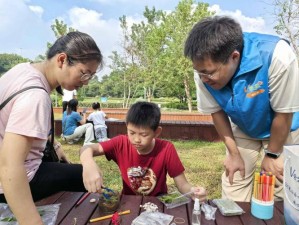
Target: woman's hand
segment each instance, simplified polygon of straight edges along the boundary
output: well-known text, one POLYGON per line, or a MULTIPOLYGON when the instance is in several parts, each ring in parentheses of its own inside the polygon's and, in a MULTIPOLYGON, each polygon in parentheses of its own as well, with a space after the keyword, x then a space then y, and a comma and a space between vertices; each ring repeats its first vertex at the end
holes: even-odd
POLYGON ((54 144, 54 148, 60 161, 61 161, 71 164, 71 162, 67 157, 64 152, 61 144, 58 142, 55 146, 54 144))
POLYGON ((102 175, 102 173, 97 165, 97 164, 93 161, 88 164, 83 165, 83 182, 85 187, 88 192, 94 192, 92 193, 98 192, 100 191, 103 184, 102 175))

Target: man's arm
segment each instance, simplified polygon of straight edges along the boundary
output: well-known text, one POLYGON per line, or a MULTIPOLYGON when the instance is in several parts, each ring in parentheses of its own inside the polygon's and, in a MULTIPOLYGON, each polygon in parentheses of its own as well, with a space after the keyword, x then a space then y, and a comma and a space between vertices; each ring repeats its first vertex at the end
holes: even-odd
POLYGON ((233 134, 228 116, 227 116, 223 110, 221 110, 215 113, 212 113, 212 116, 215 127, 220 137, 223 141, 227 148, 229 153, 226 158, 224 162, 224 165, 226 169, 226 175, 227 177, 228 175, 230 184, 234 183, 233 182, 233 178, 234 174, 236 171, 240 171, 241 176, 244 177, 245 175, 245 167, 244 162, 237 147, 236 143, 234 139, 233 134))
POLYGON ((23 225, 30 225, 34 224, 39 225, 43 224, 42 220, 39 214, 33 201, 30 189, 25 167, 24 166, 24 162, 30 150, 33 139, 28 137, 11 133, 5 133, 0 153, 0 178, 4 191, 5 197, 11 209, 19 223, 23 225))
MULTIPOLYGON (((281 153, 283 150, 283 146, 285 143, 290 132, 291 125, 292 123, 293 113, 277 113, 276 111, 273 121, 272 121, 270 138, 269 143, 267 148, 270 152, 277 153, 281 153)), ((283 177, 283 161, 282 157, 275 159, 265 156, 262 162, 262 169, 266 171, 272 172, 277 178, 278 179, 282 181, 283 177)))

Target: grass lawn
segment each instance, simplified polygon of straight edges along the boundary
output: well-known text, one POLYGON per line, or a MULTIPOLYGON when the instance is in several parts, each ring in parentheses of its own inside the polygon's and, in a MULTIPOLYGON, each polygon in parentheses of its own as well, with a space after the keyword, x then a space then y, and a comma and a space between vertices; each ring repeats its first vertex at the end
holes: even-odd
MULTIPOLYGON (((196 141, 173 141, 173 142, 185 167, 185 174, 189 182, 195 186, 204 186, 208 192, 208 198, 212 199, 221 197, 221 175, 223 171, 223 162, 225 155, 225 148, 223 142, 215 143, 196 141)), ((96 157, 96 161, 100 167, 103 173, 104 185, 117 190, 122 190, 122 185, 120 175, 117 165, 112 161, 107 161, 105 157, 96 157)), ((69 145, 62 142, 64 151, 69 158, 73 163, 80 163, 79 158, 79 150, 82 145, 82 141, 78 144, 69 145)), ((175 190, 175 186, 173 180, 169 176, 167 180, 169 191, 175 190)))

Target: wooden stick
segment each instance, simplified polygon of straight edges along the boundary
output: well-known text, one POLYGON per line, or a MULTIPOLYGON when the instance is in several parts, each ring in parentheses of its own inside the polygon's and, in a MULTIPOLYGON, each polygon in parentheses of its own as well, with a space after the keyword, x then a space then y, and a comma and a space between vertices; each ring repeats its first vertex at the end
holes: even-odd
MULTIPOLYGON (((90 223, 99 221, 107 219, 112 218, 113 214, 105 216, 104 216, 92 219, 89 221, 90 223)), ((117 214, 122 215, 129 214, 130 212, 130 210, 125 210, 127 211, 120 212, 117 214)))

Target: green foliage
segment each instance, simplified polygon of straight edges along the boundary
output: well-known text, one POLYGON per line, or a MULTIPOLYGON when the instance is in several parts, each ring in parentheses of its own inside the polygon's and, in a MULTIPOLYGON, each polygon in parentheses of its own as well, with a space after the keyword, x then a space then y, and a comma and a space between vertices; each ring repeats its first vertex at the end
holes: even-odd
MULTIPOLYGON (((68 25, 63 22, 65 21, 61 20, 55 19, 54 23, 51 26, 52 31, 54 32, 55 36, 57 39, 62 36, 65 35, 70 32, 75 31, 77 31, 73 28, 72 27, 68 27, 68 25)), ((35 58, 35 62, 38 62, 46 60, 46 53, 43 55, 39 55, 35 58)), ((47 49, 49 49, 53 44, 54 43, 47 42, 47 49)))
POLYGON ((299 36, 299 25, 298 27, 299 19, 299 1, 297 0, 274 0, 273 3, 275 11, 274 16, 275 14, 277 24, 274 27, 276 33, 288 40, 291 44, 297 56, 298 59, 299 57, 299 44, 298 40, 299 36))
MULTIPOLYGON (((184 110, 188 110, 188 105, 186 103, 180 102, 172 102, 165 104, 161 105, 164 109, 164 107, 166 108, 175 109, 184 110)), ((197 106, 195 101, 193 101, 192 104, 192 109, 196 110, 196 108, 197 106)))
POLYGON ((193 93, 195 93, 195 87, 193 79, 193 72, 191 62, 183 56, 183 51, 185 39, 194 24, 201 19, 212 14, 208 10, 208 4, 201 3, 197 3, 193 0, 181 0, 175 10, 170 13, 166 13, 153 7, 152 10, 146 7, 143 14, 146 20, 140 23, 136 23, 129 27, 125 16, 120 18, 121 26, 123 33, 123 40, 122 44, 123 52, 114 52, 110 57, 112 61, 111 69, 114 70, 109 77, 105 77, 101 83, 101 93, 115 97, 123 97, 124 106, 127 107, 132 98, 143 97, 149 101, 153 98, 160 97, 175 97, 179 98, 181 102, 186 102, 187 107, 191 110, 192 104, 193 93))
POLYGON ((0 76, 6 72, 14 66, 20 63, 27 62, 28 62, 31 60, 27 58, 24 58, 16 54, 11 54, 3 53, 5 54, 0 54, 0 76))

